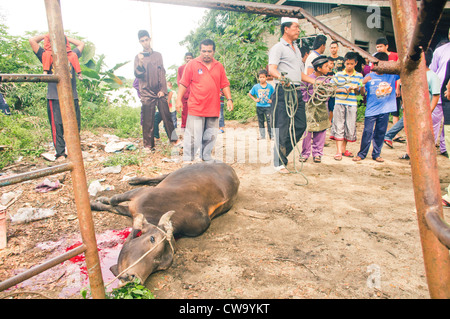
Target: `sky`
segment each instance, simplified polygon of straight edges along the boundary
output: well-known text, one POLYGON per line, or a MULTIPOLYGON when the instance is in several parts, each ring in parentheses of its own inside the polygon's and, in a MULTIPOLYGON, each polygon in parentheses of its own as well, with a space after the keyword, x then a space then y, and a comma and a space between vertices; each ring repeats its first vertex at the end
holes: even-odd
MULTIPOLYGON (((151 33, 153 49, 162 54, 166 71, 172 65, 182 65, 186 48, 179 44, 189 33, 197 27, 207 9, 183 6, 143 2, 131 0, 61 0, 61 5, 64 29, 76 34, 95 44, 97 55, 102 54, 106 56, 105 63, 111 68, 118 63, 130 61, 128 64, 117 70, 116 74, 130 79, 134 79, 133 68, 135 55, 142 50, 137 37, 138 30, 145 29, 151 33)), ((24 36, 26 31, 34 31, 49 32, 44 0, 0 0, 0 15, 4 19, 3 23, 8 26, 8 34, 16 36, 24 36)))

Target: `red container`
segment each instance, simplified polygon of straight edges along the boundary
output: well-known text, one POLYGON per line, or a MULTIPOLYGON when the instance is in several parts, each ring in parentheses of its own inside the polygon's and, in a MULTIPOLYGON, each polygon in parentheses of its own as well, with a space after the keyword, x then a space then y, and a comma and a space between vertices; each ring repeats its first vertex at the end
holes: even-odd
POLYGON ((7 243, 7 239, 6 222, 6 208, 1 206, 0 207, 0 249, 2 249, 6 247, 7 243))

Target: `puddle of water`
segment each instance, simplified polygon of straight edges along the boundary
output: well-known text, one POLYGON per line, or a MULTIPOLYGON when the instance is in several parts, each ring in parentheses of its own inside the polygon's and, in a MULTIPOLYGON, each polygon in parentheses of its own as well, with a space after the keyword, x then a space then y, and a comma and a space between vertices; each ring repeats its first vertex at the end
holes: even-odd
MULTIPOLYGON (((36 291, 36 290, 49 289, 43 286, 53 285, 56 287, 63 287, 58 298, 79 298, 81 289, 89 289, 89 283, 84 253, 70 259, 61 264, 54 267, 13 287, 8 290, 19 288, 36 291)), ((109 269, 109 268, 117 263, 118 256, 125 240, 131 231, 131 227, 121 230, 109 230, 104 233, 96 235, 98 251, 104 284, 106 285, 113 281, 107 288, 107 292, 118 286, 118 280, 112 281, 116 278, 109 269)), ((81 239, 68 238, 53 242, 39 243, 35 246, 43 250, 53 250, 53 253, 47 259, 60 255, 83 244, 81 239)), ((25 270, 24 269, 16 271, 17 275, 25 270)))

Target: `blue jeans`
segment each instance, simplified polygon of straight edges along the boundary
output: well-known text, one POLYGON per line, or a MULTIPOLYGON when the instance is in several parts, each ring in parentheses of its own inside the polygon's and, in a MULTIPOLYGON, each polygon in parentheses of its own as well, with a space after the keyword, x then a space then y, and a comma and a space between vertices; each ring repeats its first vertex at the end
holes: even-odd
POLYGON ((219 124, 219 128, 221 128, 225 127, 224 114, 224 109, 223 111, 224 105, 225 104, 221 103, 220 111, 219 124))
POLYGON ((363 159, 367 156, 371 143, 373 144, 372 158, 375 159, 380 157, 381 151, 384 141, 389 119, 389 113, 386 113, 373 116, 365 117, 363 134, 361 140, 361 145, 360 150, 357 155, 363 159))
POLYGON ((391 128, 386 134, 384 138, 385 140, 392 141, 395 136, 404 128, 404 122, 403 117, 395 124, 391 128))

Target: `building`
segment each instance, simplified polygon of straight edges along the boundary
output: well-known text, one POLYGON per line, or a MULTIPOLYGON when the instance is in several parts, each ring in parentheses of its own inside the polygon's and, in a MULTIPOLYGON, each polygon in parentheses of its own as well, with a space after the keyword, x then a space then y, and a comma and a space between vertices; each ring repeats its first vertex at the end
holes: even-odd
MULTIPOLYGON (((390 6, 390 1, 386 0, 374 0, 370 1, 358 0, 323 0, 307 1, 281 0, 276 4, 301 7, 317 18, 321 22, 340 35, 370 53, 376 53, 376 40, 381 37, 386 37, 390 44, 390 51, 396 52, 395 38, 390 6)), ((433 48, 442 40, 448 40, 448 32, 450 25, 450 1, 448 1, 434 37, 430 47, 433 48)), ((316 35, 321 34, 320 30, 316 29, 305 18, 300 21, 300 27, 305 33, 301 40, 301 44, 308 44, 312 47, 312 41, 316 35)), ((279 40, 279 34, 269 39, 269 48, 279 40)), ((349 49, 341 47, 339 54, 344 55, 349 49)), ((324 54, 329 55, 328 47, 324 54)), ((330 39, 327 44, 331 43, 330 39)))

